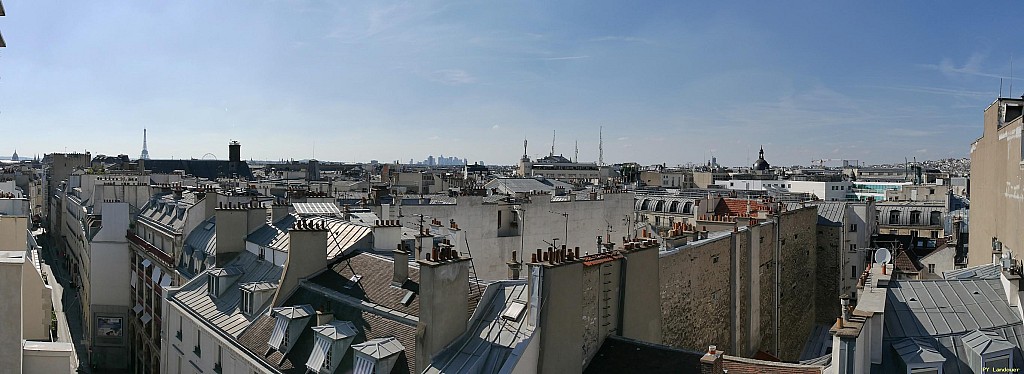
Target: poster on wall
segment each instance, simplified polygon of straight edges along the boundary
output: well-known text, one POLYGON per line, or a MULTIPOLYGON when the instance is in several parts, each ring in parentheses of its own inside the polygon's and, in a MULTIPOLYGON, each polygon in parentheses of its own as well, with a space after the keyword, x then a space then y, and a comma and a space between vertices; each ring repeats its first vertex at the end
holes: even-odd
POLYGON ((97 317, 96 342, 102 344, 117 344, 121 343, 123 335, 123 317, 97 317))

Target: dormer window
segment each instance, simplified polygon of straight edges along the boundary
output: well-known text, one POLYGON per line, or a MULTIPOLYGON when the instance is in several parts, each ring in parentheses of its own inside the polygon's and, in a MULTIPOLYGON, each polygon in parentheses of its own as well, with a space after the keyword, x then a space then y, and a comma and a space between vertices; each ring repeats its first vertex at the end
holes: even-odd
POLYGON ((241 298, 240 309, 242 313, 248 316, 252 316, 259 312, 261 306, 273 295, 273 291, 278 287, 278 284, 273 282, 250 282, 246 283, 241 283, 239 287, 241 291, 241 298))
POLYGON ((323 325, 313 327, 315 334, 315 345, 307 361, 306 366, 310 372, 323 374, 332 373, 336 370, 354 338, 358 333, 353 323, 346 321, 339 321, 335 320, 323 325))
POLYGON ((311 305, 302 305, 298 306, 274 308, 271 314, 276 318, 274 330, 272 331, 269 342, 270 349, 279 351, 283 353, 287 353, 311 317, 315 312, 311 305))
POLYGON ((1014 372, 1014 359, 1013 354, 1017 347, 996 332, 975 330, 965 335, 960 338, 965 348, 967 355, 966 360, 969 364, 972 370, 977 373, 1014 372))
POLYGON ((355 356, 354 368, 353 372, 356 374, 383 374, 390 373, 405 348, 396 338, 392 337, 374 339, 358 344, 352 346, 355 356))
POLYGON ((899 341, 893 344, 893 348, 899 356, 902 362, 902 366, 906 368, 906 374, 942 374, 942 366, 945 361, 945 357, 941 355, 932 342, 928 340, 920 338, 908 338, 899 341))
POLYGON ((239 278, 243 272, 241 268, 233 265, 232 267, 211 269, 208 274, 207 291, 208 295, 215 298, 221 296, 235 280, 239 278))

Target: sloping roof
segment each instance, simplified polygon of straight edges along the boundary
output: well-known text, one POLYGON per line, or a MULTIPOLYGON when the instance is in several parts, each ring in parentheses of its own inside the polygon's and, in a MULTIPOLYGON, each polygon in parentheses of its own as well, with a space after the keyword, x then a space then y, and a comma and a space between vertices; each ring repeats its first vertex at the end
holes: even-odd
POLYGON ((297 214, 305 216, 306 215, 328 215, 337 216, 341 215, 341 211, 337 204, 331 203, 314 202, 316 203, 294 203, 292 204, 297 214))
POLYGON ((470 322, 470 326, 464 334, 445 350, 437 355, 422 373, 497 373, 509 359, 518 359, 512 357, 513 351, 519 344, 524 344, 533 333, 534 328, 528 324, 525 310, 528 294, 526 281, 504 281, 490 284, 485 292, 485 298, 470 322), (514 307, 523 306, 518 319, 504 318, 503 314, 510 306, 514 307))
POLYGON ((769 207, 757 200, 730 198, 722 198, 714 210, 715 215, 724 215, 737 216, 747 214, 748 212, 768 211, 769 207))
POLYGON ((333 340, 343 339, 348 337, 352 337, 358 334, 354 326, 351 322, 345 321, 333 320, 324 325, 315 326, 311 329, 319 334, 333 340))
POLYGON ((844 224, 848 202, 826 201, 809 201, 800 203, 791 203, 787 204, 787 210, 793 210, 798 209, 808 205, 813 205, 817 207, 818 219, 817 225, 840 226, 844 224))
POLYGON ((952 280, 955 279, 1000 279, 1001 270, 1001 266, 997 264, 986 264, 978 266, 948 271, 943 271, 942 276, 943 278, 952 280))
MULTIPOLYGON (((184 160, 159 160, 151 159, 144 162, 144 168, 154 173, 161 174, 167 174, 172 173, 177 170, 181 170, 190 175, 211 180, 222 178, 232 177, 231 172, 231 162, 224 160, 198 160, 194 159, 184 160)), ((253 176, 249 166, 245 161, 241 161, 237 165, 235 172, 239 178, 252 179, 253 176)))
POLYGON ((403 352, 405 348, 395 337, 385 337, 383 338, 377 338, 366 341, 362 343, 352 345, 351 349, 377 359, 382 359, 403 352))
POLYGON ((587 374, 602 374, 635 373, 654 374, 701 373, 700 360, 704 353, 681 349, 610 335, 605 340, 583 372, 587 374))
MULTIPOLYGON (((305 281, 284 304, 289 305, 311 304, 322 310, 330 312, 336 321, 350 322, 356 331, 352 343, 356 344, 378 338, 394 337, 404 346, 405 351, 393 368, 392 373, 419 373, 415 368, 416 340, 416 325, 402 322, 357 306, 333 294, 325 294, 309 287, 305 281)), ((264 360, 286 374, 306 374, 306 364, 314 346, 316 332, 313 328, 303 329, 292 349, 284 356, 278 351, 268 352, 270 334, 274 327, 274 318, 264 314, 255 321, 239 338, 239 342, 253 352, 263 355, 264 360)), ((339 366, 339 372, 345 372, 353 367, 354 352, 346 352, 339 366)))
POLYGON ((542 178, 497 178, 486 183, 484 187, 489 190, 496 189, 501 193, 515 193, 544 192, 551 192, 558 188, 563 188, 567 190, 571 190, 573 186, 571 184, 552 179, 542 178))
POLYGON ((1019 347, 1024 340, 1024 328, 1017 312, 1010 307, 999 279, 968 279, 963 280, 906 281, 899 280, 889 283, 884 314, 883 355, 881 372, 892 372, 897 369, 899 358, 894 356, 893 345, 907 338, 920 338, 934 342, 938 352, 946 358, 942 371, 947 374, 972 373, 966 362, 967 352, 961 338, 975 330, 992 332, 1006 339, 1009 343, 1019 347))
MULTIPOLYGON (((331 260, 349 251, 369 236, 373 232, 371 227, 352 223, 336 217, 324 217, 318 216, 306 218, 306 222, 325 222, 328 229, 328 260, 331 260)), ((289 214, 273 224, 267 223, 255 231, 246 238, 247 241, 257 245, 273 248, 285 252, 289 251, 290 243, 288 231, 297 219, 296 215, 289 214)))
POLYGON ((190 208, 196 203, 194 193, 186 191, 182 195, 182 199, 175 199, 173 195, 169 193, 155 196, 147 203, 139 213, 138 217, 140 221, 145 222, 167 231, 180 234, 184 227, 186 215, 177 213, 190 208))
MULTIPOLYGON (((208 277, 201 274, 184 285, 178 292, 171 296, 169 300, 184 308, 192 311, 227 334, 237 338, 245 328, 249 326, 258 314, 254 312, 254 316, 245 316, 239 309, 241 294, 240 288, 235 284, 229 285, 221 295, 215 298, 210 296, 207 292, 208 277)), ((231 261, 227 266, 241 268, 242 274, 237 279, 236 283, 265 282, 278 282, 283 269, 269 262, 260 260, 252 254, 244 250, 240 255, 231 261)))
POLYGON ((933 342, 927 339, 919 338, 908 338, 893 343, 892 347, 901 358, 904 363, 908 365, 921 364, 936 363, 944 361, 945 359, 934 346, 933 342))
MULTIPOLYGON (((216 217, 214 216, 202 222, 194 229, 189 233, 185 240, 183 247, 186 254, 203 259, 214 257, 216 254, 216 232, 215 227, 216 217), (203 255, 197 256, 193 254, 198 251, 203 255)), ((180 265, 178 270, 184 270, 180 265)))
POLYGON ((976 330, 961 337, 961 339, 966 347, 980 355, 986 355, 990 353, 1002 352, 1016 347, 1011 344, 1004 338, 993 332, 976 330))
POLYGON ((896 257, 893 262, 896 270, 906 273, 918 273, 921 271, 921 267, 917 265, 915 260, 908 255, 908 251, 901 251, 896 257))

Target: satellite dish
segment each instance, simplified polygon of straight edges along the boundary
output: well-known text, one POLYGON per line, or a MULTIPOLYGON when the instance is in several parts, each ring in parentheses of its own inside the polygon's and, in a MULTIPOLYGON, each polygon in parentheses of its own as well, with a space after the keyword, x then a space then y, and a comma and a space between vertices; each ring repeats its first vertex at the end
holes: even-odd
POLYGON ((885 248, 879 248, 875 253, 874 257, 875 263, 883 264, 888 263, 891 259, 891 254, 889 250, 885 248))

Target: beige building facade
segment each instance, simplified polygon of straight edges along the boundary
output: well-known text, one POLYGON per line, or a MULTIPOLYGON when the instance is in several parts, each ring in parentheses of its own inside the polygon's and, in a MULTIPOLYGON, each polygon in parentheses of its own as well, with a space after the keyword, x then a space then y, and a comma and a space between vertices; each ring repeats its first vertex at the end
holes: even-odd
POLYGON ((991 263, 994 255, 1009 253, 1016 257, 1024 256, 1024 237, 1021 233, 1021 228, 1024 223, 1024 150, 1021 139, 1024 99, 998 98, 984 111, 983 135, 971 144, 971 201, 969 234, 974 244, 968 254, 968 265, 973 266, 991 263), (999 248, 1001 253, 992 253, 999 248))

